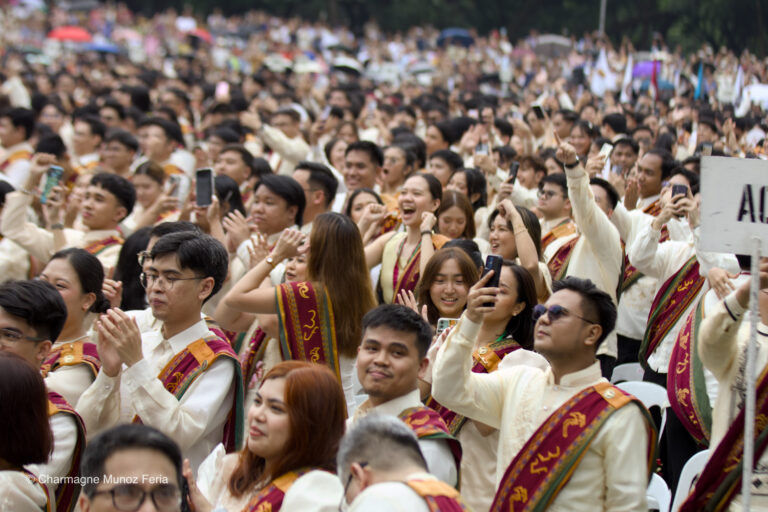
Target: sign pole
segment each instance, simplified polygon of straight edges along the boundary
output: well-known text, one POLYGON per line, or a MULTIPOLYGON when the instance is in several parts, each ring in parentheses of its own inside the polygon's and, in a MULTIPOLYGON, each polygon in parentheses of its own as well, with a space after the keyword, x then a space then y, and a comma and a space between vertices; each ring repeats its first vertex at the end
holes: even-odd
POLYGON ((746 386, 745 407, 744 444, 742 472, 742 487, 741 492, 744 512, 749 512, 751 503, 751 489, 754 460, 754 437, 756 394, 755 386, 757 339, 757 325, 759 316, 758 299, 760 284, 759 268, 761 249, 761 238, 753 236, 751 240, 753 245, 751 259, 750 313, 750 335, 747 350, 747 357, 745 373, 746 386))

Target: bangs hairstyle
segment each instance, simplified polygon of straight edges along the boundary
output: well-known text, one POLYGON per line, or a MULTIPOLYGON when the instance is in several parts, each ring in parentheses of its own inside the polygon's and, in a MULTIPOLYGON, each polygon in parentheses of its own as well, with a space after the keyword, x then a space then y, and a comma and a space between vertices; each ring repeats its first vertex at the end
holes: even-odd
POLYGON ((310 236, 310 251, 307 268, 309 281, 322 283, 328 291, 335 314, 334 320, 339 349, 344 356, 355 358, 362 334, 361 318, 370 310, 374 308, 376 304, 366 263, 364 249, 360 232, 350 218, 342 214, 329 212, 321 214, 315 218, 310 236))
POLYGON ((136 200, 136 193, 133 184, 126 179, 120 176, 111 173, 101 172, 92 177, 89 184, 93 186, 97 186, 110 193, 115 197, 118 203, 126 209, 126 217, 132 213, 136 200))
POLYGON ((306 205, 306 200, 303 187, 292 177, 272 174, 267 174, 262 176, 254 187, 254 193, 262 186, 266 187, 269 191, 285 200, 288 208, 295 205, 297 209, 294 218, 294 224, 301 226, 303 223, 303 215, 306 205))
POLYGON ((479 279, 479 272, 478 268, 470 257, 462 248, 443 248, 434 253, 427 263, 425 270, 421 278, 416 292, 418 301, 420 306, 426 305, 428 317, 430 324, 435 325, 441 315, 437 307, 432 300, 430 294, 430 289, 437 279, 443 266, 447 261, 455 260, 459 268, 464 284, 469 288, 473 286, 479 279))
POLYGON ((220 290, 227 275, 229 260, 228 252, 220 242, 210 235, 200 234, 188 231, 183 231, 165 235, 158 239, 151 250, 150 259, 155 259, 166 255, 175 254, 179 261, 180 269, 188 268, 194 272, 197 276, 210 277, 214 278, 214 285, 210 294, 203 302, 207 301, 220 290))
POLYGON ((53 450, 53 437, 49 421, 47 389, 40 372, 19 355, 0 350, 0 394, 3 398, 0 402, 0 458, 19 468, 29 464, 46 464, 53 450))
POLYGON ((0 307, 8 313, 23 320, 36 331, 36 336, 54 342, 60 334, 66 320, 67 314, 66 306, 61 295, 52 284, 40 280, 29 280, 25 281, 8 281, 0 285, 0 307))
POLYGON ((438 232, 439 230, 439 221, 440 215, 444 213, 449 209, 454 206, 460 209, 464 214, 466 221, 464 231, 459 238, 473 239, 476 235, 476 231, 472 206, 465 194, 459 192, 454 190, 446 190, 443 194, 440 206, 436 214, 438 221, 438 232))
POLYGON ((309 467, 335 472, 335 459, 345 428, 346 406, 343 391, 334 373, 327 366, 300 361, 288 361, 277 364, 266 376, 264 380, 285 378, 285 404, 289 420, 290 435, 284 452, 274 464, 267 466, 264 459, 250 452, 247 445, 240 451, 237 465, 228 481, 228 488, 234 497, 241 497, 257 482, 270 481, 292 470, 309 467))

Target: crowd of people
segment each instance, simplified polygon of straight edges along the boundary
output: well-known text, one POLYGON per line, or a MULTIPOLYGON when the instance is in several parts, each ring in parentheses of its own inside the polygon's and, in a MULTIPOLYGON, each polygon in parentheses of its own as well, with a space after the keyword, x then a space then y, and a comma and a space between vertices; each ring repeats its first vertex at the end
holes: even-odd
MULTIPOLYGON (((0 82, 0 511, 272 511, 649 510, 645 491, 654 472, 674 491, 686 460, 707 447, 710 459, 680 510, 740 510, 750 257, 704 251, 700 228, 702 157, 766 158, 768 121, 760 87, 768 82, 765 59, 704 46, 693 56, 671 49, 657 36, 649 53, 593 35, 554 44, 536 34, 512 43, 503 30, 449 41, 427 27, 386 35, 372 22, 356 31, 254 12, 228 18, 215 11, 205 19, 169 10, 146 19, 119 4, 77 13, 54 6, 46 13, 24 4, 2 10, 3 63, 0 82), (666 389, 670 405, 664 419, 611 382, 616 366, 639 362, 644 380, 666 389), (85 27, 93 41, 86 46, 53 38, 56 28, 85 27)), ((768 405, 768 294, 760 293, 756 436, 763 436, 768 405)), ((751 509, 768 510, 768 455, 757 443, 751 509)), ((768 289, 768 261, 760 261, 761 288, 768 289)))

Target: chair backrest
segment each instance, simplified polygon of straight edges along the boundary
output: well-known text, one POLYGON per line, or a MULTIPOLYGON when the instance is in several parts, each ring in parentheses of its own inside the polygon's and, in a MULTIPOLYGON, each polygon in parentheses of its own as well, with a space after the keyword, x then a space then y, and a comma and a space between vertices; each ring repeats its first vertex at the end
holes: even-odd
POLYGON ((625 363, 614 367, 610 381, 613 384, 626 381, 642 381, 644 373, 644 371, 640 363, 625 363))
POLYGON ((649 382, 631 382, 619 382, 616 386, 638 398, 648 408, 656 406, 662 409, 669 407, 667 392, 663 387, 657 384, 649 382))
POLYGON ((689 494, 692 487, 694 479, 701 473, 709 457, 710 450, 703 450, 693 455, 685 464, 682 470, 675 493, 673 505, 671 510, 675 512, 678 510, 689 494))
POLYGON ((661 512, 669 512, 670 503, 671 501, 671 492, 666 483, 658 474, 654 473, 652 477, 646 492, 649 510, 657 509, 661 512))

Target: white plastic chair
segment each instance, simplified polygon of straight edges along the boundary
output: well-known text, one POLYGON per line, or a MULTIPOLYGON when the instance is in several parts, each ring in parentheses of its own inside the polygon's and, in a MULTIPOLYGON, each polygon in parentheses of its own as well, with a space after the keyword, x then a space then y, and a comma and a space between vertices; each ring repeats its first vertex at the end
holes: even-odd
POLYGON ((625 363, 615 367, 613 370, 612 375, 610 380, 612 384, 616 384, 617 382, 634 381, 642 381, 644 373, 644 371, 640 363, 625 363))
POLYGON ((677 512, 689 494, 695 479, 702 471, 709 457, 710 450, 704 450, 695 454, 685 463, 680 476, 676 490, 672 507, 672 512, 677 512))
POLYGON ((659 407, 661 412, 661 424, 659 430, 659 440, 664 430, 666 419, 667 409, 669 405, 666 389, 655 383, 639 381, 630 381, 626 382, 619 382, 616 386, 639 399, 648 409, 654 406, 659 407))
POLYGON ((671 499, 671 493, 665 481, 657 473, 652 474, 650 482, 646 492, 647 498, 647 505, 649 510, 657 510, 660 512, 669 512, 669 510, 671 499))

